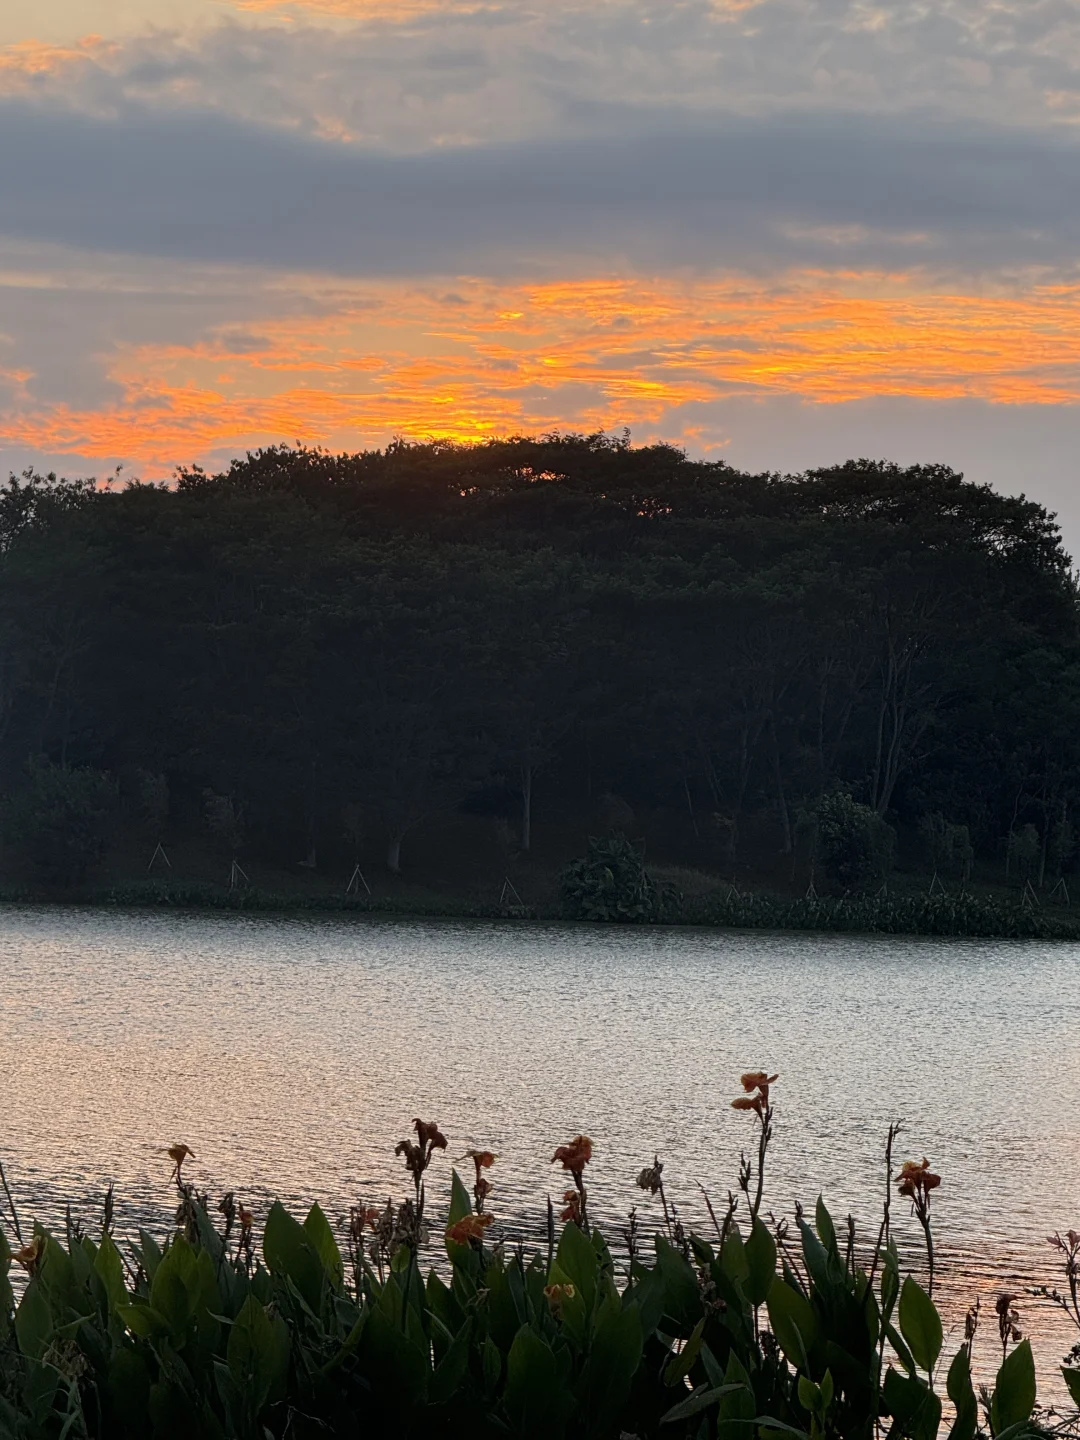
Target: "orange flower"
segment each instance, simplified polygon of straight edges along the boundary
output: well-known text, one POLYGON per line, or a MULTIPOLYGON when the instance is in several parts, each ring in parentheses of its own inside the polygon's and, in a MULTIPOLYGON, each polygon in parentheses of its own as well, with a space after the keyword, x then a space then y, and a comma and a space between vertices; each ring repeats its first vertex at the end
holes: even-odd
POLYGON ((174 1163, 173 1175, 179 1184, 182 1165, 187 1158, 196 1159, 195 1155, 186 1144, 176 1143, 169 1147, 166 1152, 168 1156, 174 1163))
POLYGON ((566 1282, 566 1284, 552 1284, 545 1287, 544 1292, 554 1313, 559 1314, 564 1301, 573 1298, 576 1293, 574 1285, 566 1282))
POLYGON ((914 1200, 918 1194, 924 1198, 941 1184, 941 1176, 930 1171, 928 1160, 924 1157, 921 1163, 910 1160, 904 1162, 896 1182, 901 1195, 914 1200))
POLYGON ((242 1235, 249 1235, 252 1229, 254 1220, 253 1213, 244 1206, 243 1202, 240 1202, 239 1209, 239 1215, 242 1235))
POLYGON ((447 1229, 446 1239, 456 1244, 467 1244, 471 1240, 482 1241, 486 1229, 492 1223, 493 1217, 489 1214, 471 1214, 464 1217, 447 1229))
POLYGON ((752 1096, 745 1095, 736 1097, 731 1103, 732 1108, 741 1111, 755 1111, 760 1114, 762 1109, 763 1101, 761 1096, 752 1096))
POLYGON ((564 1223, 572 1222, 580 1226, 582 1217, 581 1204, 581 1194, 576 1190, 566 1190, 563 1197, 564 1208, 560 1215, 560 1220, 564 1223))
POLYGON ((447 1142, 435 1122, 425 1122, 416 1117, 412 1123, 417 1134, 419 1146, 423 1149, 427 1149, 429 1153, 436 1148, 446 1150, 447 1142))
POLYGON ((45 1236, 39 1233, 28 1243, 13 1253, 14 1260, 19 1264, 32 1276, 35 1272, 45 1251, 46 1241, 45 1236))
POLYGON ((770 1076, 764 1071, 743 1073, 740 1078, 744 1090, 751 1094, 755 1089, 760 1089, 767 1094, 768 1087, 778 1079, 778 1073, 770 1076))
POLYGON ((486 1200, 493 1190, 493 1184, 484 1177, 478 1175, 474 1188, 474 1192, 479 1200, 486 1200))
POLYGON ((569 1144, 558 1147, 552 1158, 552 1163, 561 1162, 563 1169, 580 1177, 586 1164, 592 1159, 592 1141, 586 1136, 578 1134, 569 1144))

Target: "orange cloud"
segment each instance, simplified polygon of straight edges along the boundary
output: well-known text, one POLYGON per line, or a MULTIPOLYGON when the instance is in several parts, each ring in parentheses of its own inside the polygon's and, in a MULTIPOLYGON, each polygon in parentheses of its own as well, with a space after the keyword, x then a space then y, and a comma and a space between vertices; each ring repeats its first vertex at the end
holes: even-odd
POLYGON ((279 439, 349 447, 380 443, 393 435, 466 439, 560 427, 609 428, 623 425, 676 440, 699 432, 707 404, 732 396, 792 395, 822 405, 889 395, 1049 405, 1080 402, 1080 287, 1044 286, 1016 295, 921 294, 904 276, 801 274, 775 284, 733 278, 700 282, 600 280, 508 286, 474 280, 443 286, 382 285, 340 295, 335 308, 316 318, 270 320, 253 327, 222 326, 197 345, 134 346, 115 355, 109 373, 124 398, 98 410, 19 403, 0 418, 0 432, 10 442, 48 452, 128 460, 148 475, 168 473, 176 463, 279 439))

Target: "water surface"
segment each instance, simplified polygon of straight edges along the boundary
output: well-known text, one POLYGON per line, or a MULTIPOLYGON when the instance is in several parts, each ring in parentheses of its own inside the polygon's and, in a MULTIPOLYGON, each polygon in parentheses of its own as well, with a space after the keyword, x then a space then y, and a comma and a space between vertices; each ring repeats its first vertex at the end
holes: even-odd
MULTIPOLYGON (((699 1183, 721 1204, 737 1173, 740 1148, 753 1143, 753 1119, 729 1109, 745 1068, 777 1070, 777 1131, 765 1202, 780 1214, 824 1192, 837 1217, 853 1212, 866 1235, 877 1230, 883 1186, 882 1145, 890 1119, 905 1121, 897 1158, 928 1156, 945 1181, 934 1197, 942 1292, 955 1325, 971 1299, 1054 1279, 1047 1234, 1080 1224, 1076 1135, 1080 1103, 1074 1000, 1080 948, 1061 944, 308 917, 0 908, 0 1155, 26 1212, 55 1223, 67 1199, 89 1220, 108 1181, 115 1182, 122 1222, 161 1215, 169 1202, 167 1144, 183 1139, 197 1155, 190 1176, 215 1194, 232 1188, 257 1209, 275 1194, 298 1206, 317 1198, 333 1217, 406 1188, 392 1149, 417 1115, 438 1121, 450 1140, 449 1156, 434 1163, 433 1200, 445 1197, 451 1160, 475 1144, 497 1151, 493 1205, 506 1234, 541 1234, 546 1194, 562 1190, 549 1159, 556 1145, 582 1130, 596 1141, 589 1191, 594 1213, 615 1231, 632 1203, 646 1221, 657 1203, 634 1188, 635 1174, 657 1154, 686 1221, 707 1226, 699 1183)), ((1046 1308, 1022 1299, 1020 1307, 1045 1369, 1074 1338, 1046 1308)), ((894 1208, 901 1238, 917 1262, 919 1233, 902 1202, 894 1208)))

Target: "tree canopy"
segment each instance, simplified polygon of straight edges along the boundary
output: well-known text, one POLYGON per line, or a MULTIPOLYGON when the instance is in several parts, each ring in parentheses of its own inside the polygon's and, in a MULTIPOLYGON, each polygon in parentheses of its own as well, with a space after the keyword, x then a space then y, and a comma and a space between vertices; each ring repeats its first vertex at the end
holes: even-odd
POLYGON ((124 776, 165 776, 175 822, 196 824, 208 794, 230 798, 245 844, 271 857, 335 855, 347 848, 346 809, 394 869, 432 813, 463 808, 504 816, 526 850, 547 818, 586 820, 600 795, 615 794, 680 857, 726 866, 751 853, 790 854, 806 815, 838 791, 884 819, 937 835, 927 816, 967 828, 978 853, 1005 853, 1007 838, 1028 824, 1038 832, 1041 869, 1066 866, 1080 782, 1080 678, 1076 584, 1054 520, 1040 505, 968 482, 947 468, 860 461, 794 476, 754 475, 610 436, 555 435, 470 445, 402 443, 352 456, 279 445, 250 454, 219 474, 180 470, 175 485, 108 487, 25 474, 0 491, 0 787, 17 797, 43 764, 124 776))

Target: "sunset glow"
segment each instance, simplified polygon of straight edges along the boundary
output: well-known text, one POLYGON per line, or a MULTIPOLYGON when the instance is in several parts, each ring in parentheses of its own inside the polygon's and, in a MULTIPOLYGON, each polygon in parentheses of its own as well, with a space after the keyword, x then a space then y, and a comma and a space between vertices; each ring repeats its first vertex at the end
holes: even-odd
MULTIPOLYGON (((4 427, 20 444, 104 459, 122 453, 149 475, 166 474, 180 461, 286 438, 335 446, 380 444, 393 435, 469 439, 567 426, 592 429, 631 425, 638 434, 678 438, 695 432, 695 409, 720 397, 786 394, 822 405, 893 395, 945 400, 973 397, 999 404, 1060 404, 1080 401, 1080 293, 1075 287, 1039 286, 1017 297, 919 293, 903 276, 802 274, 773 287, 738 279, 691 284, 596 279, 505 288, 474 280, 447 287, 372 287, 319 318, 270 320, 242 328, 223 324, 195 344, 128 347, 109 366, 122 398, 98 408, 12 406, 4 427)), ((19 391, 24 396, 32 375, 19 372, 19 391)))
POLYGON ((1080 23, 1059 9, 955 0, 946 15, 825 0, 551 0, 190 0, 51 0, 46 23, 25 7, 0 26, 0 101, 9 142, 0 157, 0 464, 164 477, 184 463, 220 464, 251 446, 297 439, 343 449, 380 445, 395 435, 471 439, 518 432, 629 427, 636 439, 664 440, 756 470, 827 463, 856 452, 940 461, 1015 489, 1015 457, 1027 446, 1049 504, 1068 510, 1080 423, 1080 207, 1074 203, 1073 116, 1080 112, 1080 23))

